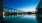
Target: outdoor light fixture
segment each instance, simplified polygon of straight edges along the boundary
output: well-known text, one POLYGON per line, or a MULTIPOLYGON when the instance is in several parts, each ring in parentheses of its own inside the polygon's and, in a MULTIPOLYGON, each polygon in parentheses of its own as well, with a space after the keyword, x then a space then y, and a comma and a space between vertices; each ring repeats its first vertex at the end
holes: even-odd
POLYGON ((5 12, 3 12, 3 17, 5 17, 4 14, 5 16, 5 12))

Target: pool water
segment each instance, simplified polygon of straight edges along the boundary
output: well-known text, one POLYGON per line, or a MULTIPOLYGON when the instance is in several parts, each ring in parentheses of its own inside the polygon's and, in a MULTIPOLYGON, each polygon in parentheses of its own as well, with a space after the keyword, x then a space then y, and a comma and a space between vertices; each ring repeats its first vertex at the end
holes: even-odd
POLYGON ((13 16, 15 15, 9 16, 4 16, 3 19, 4 23, 38 23, 36 19, 36 15, 34 14, 30 15, 21 15, 13 16))

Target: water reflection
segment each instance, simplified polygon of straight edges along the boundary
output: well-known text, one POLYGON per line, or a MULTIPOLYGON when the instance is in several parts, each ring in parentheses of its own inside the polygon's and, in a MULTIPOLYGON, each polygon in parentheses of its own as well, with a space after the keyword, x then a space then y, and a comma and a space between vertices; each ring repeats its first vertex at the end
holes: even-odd
POLYGON ((36 19, 36 15, 34 14, 30 15, 21 15, 13 16, 15 15, 10 16, 9 14, 9 16, 5 16, 3 19, 5 20, 3 21, 7 21, 4 23, 38 23, 36 19))
POLYGON ((36 18, 38 22, 38 23, 42 23, 42 14, 36 14, 36 18))

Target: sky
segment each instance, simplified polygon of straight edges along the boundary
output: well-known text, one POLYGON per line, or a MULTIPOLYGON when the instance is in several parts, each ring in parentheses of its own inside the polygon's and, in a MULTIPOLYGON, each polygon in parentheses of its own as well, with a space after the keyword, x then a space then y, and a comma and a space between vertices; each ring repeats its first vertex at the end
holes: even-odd
POLYGON ((20 10, 28 12, 29 11, 36 11, 36 8, 40 1, 41 0, 3 0, 3 6, 11 8, 20 10))

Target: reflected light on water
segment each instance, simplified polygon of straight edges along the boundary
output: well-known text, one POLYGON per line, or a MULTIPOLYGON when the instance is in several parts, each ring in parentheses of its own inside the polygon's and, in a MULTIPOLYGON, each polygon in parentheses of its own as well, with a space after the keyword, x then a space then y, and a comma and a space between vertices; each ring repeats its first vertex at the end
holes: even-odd
POLYGON ((33 14, 34 15, 26 15, 23 17, 30 18, 35 18, 37 17, 33 14))
POLYGON ((3 17, 5 17, 4 15, 3 17))

